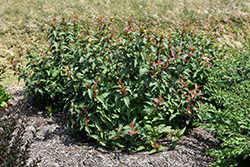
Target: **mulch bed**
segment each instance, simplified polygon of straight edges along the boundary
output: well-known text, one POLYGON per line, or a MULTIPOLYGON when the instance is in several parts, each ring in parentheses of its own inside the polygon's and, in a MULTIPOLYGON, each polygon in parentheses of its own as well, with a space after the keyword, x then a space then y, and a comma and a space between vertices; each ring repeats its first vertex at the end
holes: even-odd
MULTIPOLYGON (((162 145, 168 147, 156 154, 148 155, 148 151, 131 153, 118 151, 111 151, 101 147, 94 148, 94 146, 86 142, 77 140, 69 135, 69 131, 66 127, 68 116, 67 114, 59 114, 61 113, 54 114, 50 117, 46 110, 41 110, 30 102, 25 102, 25 111, 22 116, 30 119, 29 123, 26 127, 27 132, 24 137, 24 141, 32 136, 31 130, 34 130, 35 125, 38 123, 40 124, 37 136, 38 137, 31 146, 29 163, 40 155, 42 158, 38 166, 54 167, 65 166, 103 166, 141 166, 146 167, 146 166, 195 167, 208 167, 214 160, 213 158, 205 154, 206 150, 220 147, 220 143, 216 136, 215 132, 208 131, 203 128, 196 128, 191 131, 190 134, 183 136, 174 150, 171 149, 171 142, 168 140, 162 140, 162 145)), ((9 105, 22 105, 22 101, 24 98, 25 91, 23 87, 9 86, 5 88, 12 94, 15 99, 9 101, 9 105)))

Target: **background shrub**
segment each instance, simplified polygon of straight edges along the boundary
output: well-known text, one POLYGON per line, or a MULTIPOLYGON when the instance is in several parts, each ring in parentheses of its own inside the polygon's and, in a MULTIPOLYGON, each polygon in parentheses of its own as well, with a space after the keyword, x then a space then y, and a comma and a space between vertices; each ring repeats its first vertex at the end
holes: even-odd
POLYGON ((200 110, 202 111, 201 116, 206 123, 204 125, 210 130, 216 130, 219 138, 222 142, 220 150, 209 150, 206 152, 215 157, 216 161, 212 166, 245 166, 249 166, 250 158, 250 84, 250 63, 249 59, 250 53, 250 45, 244 47, 245 52, 232 51, 232 56, 228 55, 227 58, 215 62, 217 68, 213 68, 207 84, 206 84, 205 88, 209 94, 209 98, 206 98, 207 102, 202 105, 204 108, 200 110))
POLYGON ((63 17, 59 22, 55 16, 47 37, 50 44, 48 49, 35 46, 22 56, 28 59, 26 67, 18 66, 16 69, 21 78, 25 80, 27 95, 49 110, 50 114, 63 111, 70 112, 71 116, 68 125, 73 135, 78 138, 93 139, 99 144, 113 149, 134 150, 152 149, 150 153, 157 152, 164 147, 156 141, 163 137, 173 137, 173 149, 181 135, 191 129, 193 121, 197 119, 197 103, 202 97, 203 84, 208 81, 209 72, 213 64, 213 59, 220 59, 226 51, 213 45, 214 38, 208 33, 199 33, 195 29, 188 29, 189 23, 185 23, 180 31, 168 36, 162 34, 158 35, 141 27, 137 27, 130 18, 126 23, 124 31, 120 33, 119 37, 115 37, 109 27, 110 23, 105 22, 103 17, 97 20, 98 32, 93 32, 87 25, 79 23, 76 14, 73 19, 63 17))

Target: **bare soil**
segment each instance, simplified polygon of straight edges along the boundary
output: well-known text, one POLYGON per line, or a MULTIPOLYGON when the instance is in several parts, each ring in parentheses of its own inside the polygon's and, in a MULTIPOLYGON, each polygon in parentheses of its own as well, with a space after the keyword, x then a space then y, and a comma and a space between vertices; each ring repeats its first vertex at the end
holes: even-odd
MULTIPOLYGON (((31 146, 29 163, 40 155, 42 156, 41 161, 38 166, 56 167, 63 166, 110 166, 150 166, 193 167, 208 167, 214 160, 213 158, 205 154, 206 150, 220 147, 220 141, 216 138, 216 134, 203 128, 196 128, 191 131, 190 134, 183 136, 174 150, 171 149, 171 140, 162 140, 162 145, 168 147, 156 154, 148 155, 148 151, 138 152, 131 152, 111 151, 101 147, 94 148, 94 146, 84 141, 80 141, 71 137, 69 131, 66 126, 68 118, 68 114, 62 113, 54 114, 50 117, 46 110, 41 110, 30 102, 25 102, 25 111, 22 116, 30 119, 29 123, 26 127, 27 132, 24 137, 24 141, 32 136, 31 130, 35 130, 34 128, 37 123, 40 124, 38 133, 37 134, 37 138, 31 146)), ((13 95, 15 99, 9 101, 9 106, 14 105, 22 105, 25 91, 22 87, 12 86, 8 86, 7 89, 13 95)))

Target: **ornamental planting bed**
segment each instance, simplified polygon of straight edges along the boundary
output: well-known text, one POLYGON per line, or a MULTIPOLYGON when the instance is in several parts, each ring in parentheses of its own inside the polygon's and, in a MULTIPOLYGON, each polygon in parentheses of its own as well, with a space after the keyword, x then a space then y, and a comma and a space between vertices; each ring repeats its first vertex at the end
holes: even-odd
POLYGON ((22 116, 30 119, 28 126, 26 128, 27 132, 22 140, 26 140, 32 136, 31 130, 33 130, 37 123, 41 125, 38 128, 37 138, 33 144, 31 145, 29 162, 42 155, 41 161, 37 166, 49 166, 47 167, 58 166, 172 166, 170 167, 179 166, 187 167, 194 166, 205 167, 210 165, 213 161, 213 158, 205 154, 206 150, 214 148, 219 149, 220 143, 216 136, 215 132, 208 131, 203 128, 196 128, 191 131, 189 135, 183 135, 174 150, 171 149, 171 141, 162 139, 162 144, 167 147, 156 154, 148 155, 149 151, 137 152, 131 152, 111 151, 101 147, 94 148, 95 143, 91 144, 84 141, 81 141, 71 137, 69 131, 66 126, 69 117, 64 113, 55 113, 51 116, 49 116, 48 111, 39 109, 35 104, 29 101, 23 103, 25 91, 22 87, 12 86, 8 86, 7 89, 13 96, 15 100, 9 100, 9 106, 16 105, 20 107, 24 104, 24 112, 22 116))

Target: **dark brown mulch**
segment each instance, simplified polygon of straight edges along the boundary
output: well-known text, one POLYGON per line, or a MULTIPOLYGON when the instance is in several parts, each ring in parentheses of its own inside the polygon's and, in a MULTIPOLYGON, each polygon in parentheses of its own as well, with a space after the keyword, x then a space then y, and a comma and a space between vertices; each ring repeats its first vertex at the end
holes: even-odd
MULTIPOLYGON (((30 119, 29 125, 26 128, 27 132, 23 139, 26 140, 32 136, 31 132, 37 123, 40 123, 39 131, 37 135, 38 139, 31 145, 29 162, 40 155, 42 158, 38 166, 56 166, 120 166, 165 166, 176 167, 174 166, 183 167, 207 167, 213 162, 213 158, 204 154, 206 150, 214 148, 219 148, 220 144, 219 140, 216 138, 216 134, 203 128, 196 128, 191 131, 189 135, 183 136, 174 150, 171 149, 171 142, 168 140, 163 140, 162 144, 168 147, 157 154, 148 155, 148 151, 132 153, 126 153, 118 151, 110 151, 100 147, 93 149, 93 145, 87 143, 83 141, 79 141, 73 138, 69 135, 69 131, 66 127, 68 116, 65 114, 54 114, 50 117, 47 111, 38 109, 34 104, 27 102, 25 105, 25 111, 23 116, 30 119)), ((10 86, 6 89, 14 96, 15 100, 10 100, 8 105, 21 105, 25 93, 22 87, 10 86)))

